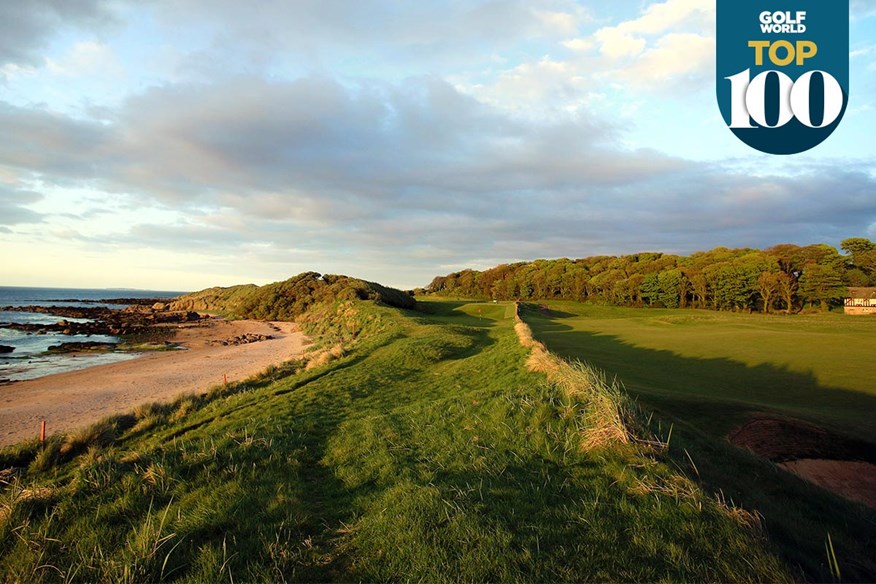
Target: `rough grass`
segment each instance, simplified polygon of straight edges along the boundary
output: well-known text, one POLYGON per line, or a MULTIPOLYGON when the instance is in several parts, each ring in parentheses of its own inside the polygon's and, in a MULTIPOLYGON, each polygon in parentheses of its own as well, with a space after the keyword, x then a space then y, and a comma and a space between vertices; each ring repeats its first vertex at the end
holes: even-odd
MULTIPOLYGON (((0 492, 0 580, 33 582, 50 581, 410 581, 786 581, 795 575, 774 556, 762 532, 733 515, 663 459, 659 449, 633 442, 583 448, 593 393, 569 391, 524 366, 529 352, 519 344, 507 306, 429 301, 424 313, 406 313, 361 303, 333 307, 306 325, 328 351, 343 339, 344 353, 309 371, 303 362, 197 397, 181 397, 175 404, 142 406, 131 417, 134 423, 107 443, 98 431, 81 438, 68 454, 16 478, 0 492), (47 489, 38 496, 22 497, 23 490, 47 489)), ((31 463, 47 449, 29 445, 3 451, 1 460, 31 463)))
POLYGON ((601 373, 580 362, 572 363, 566 362, 547 351, 544 345, 533 338, 531 329, 518 315, 515 330, 522 346, 531 350, 526 364, 531 371, 544 373, 549 381, 553 382, 570 398, 584 400, 586 407, 583 417, 582 446, 586 449, 600 448, 616 444, 625 444, 629 442, 633 434, 628 425, 634 422, 635 413, 624 391, 616 383, 609 383, 601 373))

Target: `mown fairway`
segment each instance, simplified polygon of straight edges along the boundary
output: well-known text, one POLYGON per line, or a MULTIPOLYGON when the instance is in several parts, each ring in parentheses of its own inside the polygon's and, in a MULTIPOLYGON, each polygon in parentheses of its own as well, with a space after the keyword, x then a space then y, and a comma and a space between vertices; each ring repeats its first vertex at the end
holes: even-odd
POLYGON ((782 315, 741 314, 694 310, 631 309, 564 302, 548 302, 549 312, 531 310, 527 317, 535 335, 554 351, 566 357, 584 360, 618 377, 643 403, 673 417, 684 419, 714 434, 724 435, 753 411, 767 411, 805 419, 869 441, 876 440, 876 327, 876 318, 852 317, 836 314, 786 316, 782 315))
POLYGON ((871 551, 876 543, 876 512, 861 505, 835 496, 733 446, 726 439, 728 432, 759 413, 802 418, 873 444, 876 436, 876 319, 847 317, 836 314, 781 316, 722 313, 694 310, 633 309, 564 302, 547 302, 548 311, 530 304, 524 314, 536 337, 561 356, 585 361, 617 377, 647 410, 655 411, 664 431, 673 423, 670 454, 706 485, 763 516, 771 538, 792 563, 806 566, 810 577, 824 569, 828 533, 837 547, 844 579, 871 581, 876 573, 871 551))
MULTIPOLYGON (((657 449, 631 444, 585 451, 580 438, 587 396, 570 396, 524 366, 527 354, 514 335, 513 305, 428 302, 421 313, 402 312, 355 301, 321 316, 312 330, 324 340, 356 329, 359 341, 345 340, 346 354, 331 363, 305 371, 298 367, 275 370, 269 377, 219 390, 209 399, 186 398, 173 405, 144 408, 41 450, 34 443, 0 453, 0 467, 28 467, 25 475, 0 492, 0 581, 291 581, 778 581, 801 577, 797 564, 783 564, 747 514, 722 504, 680 475, 657 449)), ((830 575, 816 567, 816 578, 830 575)))

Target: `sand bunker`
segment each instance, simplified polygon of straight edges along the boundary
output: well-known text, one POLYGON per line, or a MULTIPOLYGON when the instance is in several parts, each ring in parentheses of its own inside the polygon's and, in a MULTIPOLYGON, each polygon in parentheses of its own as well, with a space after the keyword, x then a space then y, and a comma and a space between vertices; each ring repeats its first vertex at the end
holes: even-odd
POLYGON ((876 447, 865 442, 844 437, 828 431, 816 425, 798 420, 777 418, 765 415, 759 415, 727 437, 734 445, 748 449, 760 457, 774 462, 780 467, 802 478, 843 497, 863 503, 876 509, 876 447))
POLYGON ((241 380, 265 370, 269 366, 290 360, 303 352, 308 340, 292 322, 228 321, 212 319, 194 324, 179 325, 174 340, 189 350, 148 353, 136 359, 14 383, 0 388, 0 447, 39 435, 40 420, 46 420, 49 433, 67 431, 90 424, 109 415, 127 413, 140 403, 171 400, 183 393, 204 393, 212 386, 223 383, 224 375, 231 382, 241 380), (234 345, 217 342, 246 336, 271 335, 271 339, 234 345))
POLYGON ((867 462, 813 459, 803 459, 778 464, 780 467, 846 498, 862 502, 872 508, 876 508, 876 465, 867 462))

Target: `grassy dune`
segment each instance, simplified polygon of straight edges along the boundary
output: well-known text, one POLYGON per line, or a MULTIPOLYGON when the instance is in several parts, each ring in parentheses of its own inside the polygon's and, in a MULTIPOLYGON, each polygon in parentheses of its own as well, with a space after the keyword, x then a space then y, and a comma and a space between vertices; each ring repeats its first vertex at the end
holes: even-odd
POLYGON ((374 301, 399 308, 410 309, 415 307, 415 300, 408 293, 376 283, 341 275, 324 275, 314 272, 304 272, 286 280, 261 286, 241 285, 224 288, 216 287, 184 295, 173 300, 170 304, 171 309, 203 311, 222 314, 232 318, 279 320, 294 320, 305 313, 313 306, 330 302, 356 299, 374 301))
POLYGON ((0 467, 27 468, 0 492, 0 579, 11 581, 351 581, 355 580, 502 581, 603 581, 610 580, 785 581, 801 574, 776 558, 755 517, 720 501, 681 474, 659 445, 614 440, 596 447, 586 440, 598 394, 592 372, 574 371, 561 381, 527 369, 530 352, 516 337, 513 305, 426 302, 419 312, 406 312, 349 300, 308 314, 301 322, 319 340, 312 365, 293 363, 202 398, 183 397, 174 404, 144 407, 73 436, 55 438, 44 450, 29 443, 0 452, 0 467))
POLYGON ((671 455, 712 489, 720 489, 731 499, 763 514, 768 531, 789 563, 802 566, 810 579, 827 580, 825 544, 829 533, 836 548, 845 579, 871 581, 876 575, 872 551, 876 542, 876 512, 836 497, 727 444, 726 434, 758 412, 803 419, 846 435, 876 444, 876 358, 876 320, 835 314, 771 316, 684 310, 632 309, 563 302, 547 302, 548 312, 532 305, 525 315, 536 337, 551 350, 570 359, 582 359, 620 380, 645 408, 656 412, 664 425, 674 423, 671 455))

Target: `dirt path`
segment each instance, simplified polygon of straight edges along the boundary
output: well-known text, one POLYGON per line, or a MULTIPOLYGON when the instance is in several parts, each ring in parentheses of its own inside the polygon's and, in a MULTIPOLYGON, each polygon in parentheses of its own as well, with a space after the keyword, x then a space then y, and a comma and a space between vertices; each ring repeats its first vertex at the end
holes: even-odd
POLYGON ((0 447, 39 435, 40 420, 46 420, 48 433, 67 431, 90 424, 109 415, 129 412, 138 404, 156 401, 169 401, 183 393, 205 393, 211 386, 223 383, 223 375, 227 375, 229 382, 240 380, 265 370, 268 366, 286 361, 302 353, 307 341, 294 323, 276 322, 212 320, 196 324, 180 326, 174 339, 188 350, 148 353, 139 358, 31 380, 16 382, 0 388, 0 447), (273 339, 233 346, 210 343, 248 334, 273 335, 273 339))

